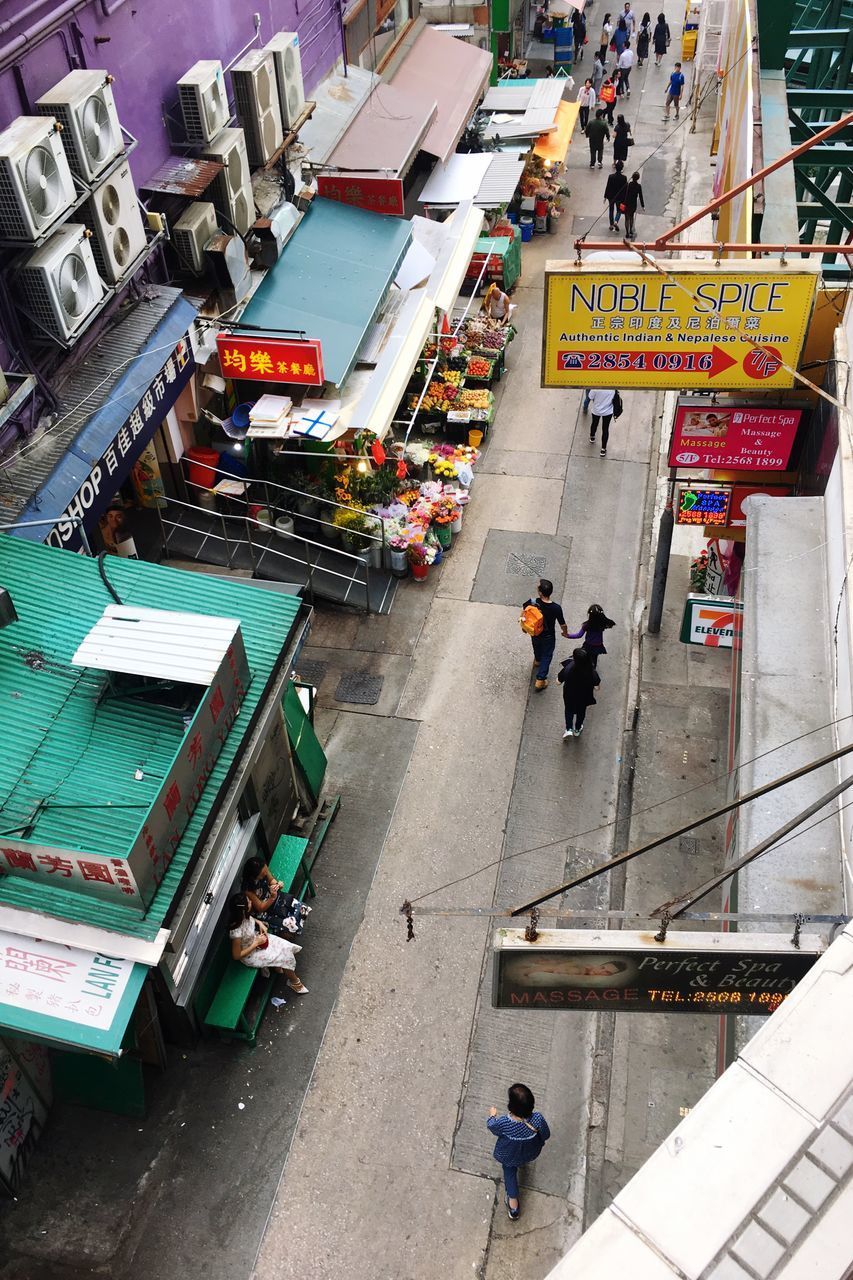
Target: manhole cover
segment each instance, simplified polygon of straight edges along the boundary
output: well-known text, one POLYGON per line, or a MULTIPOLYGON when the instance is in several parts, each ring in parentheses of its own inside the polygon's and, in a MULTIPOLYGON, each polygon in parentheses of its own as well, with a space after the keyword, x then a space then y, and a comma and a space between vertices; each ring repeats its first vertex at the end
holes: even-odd
POLYGON ((384 677, 356 671, 344 673, 340 679, 334 695, 336 701, 367 705, 374 705, 378 702, 384 681, 384 677))
POLYGON ((507 574, 517 576, 539 577, 544 574, 546 566, 546 558, 542 556, 536 556, 528 554, 521 554, 510 552, 507 557, 506 566, 507 574))
POLYGON ((687 836, 682 836, 679 840, 679 850, 690 855, 695 855, 699 853, 699 842, 698 838, 687 836))
POLYGON ((316 660, 310 660, 300 659, 297 665, 296 673, 300 682, 318 688, 322 681, 328 669, 328 662, 316 660))

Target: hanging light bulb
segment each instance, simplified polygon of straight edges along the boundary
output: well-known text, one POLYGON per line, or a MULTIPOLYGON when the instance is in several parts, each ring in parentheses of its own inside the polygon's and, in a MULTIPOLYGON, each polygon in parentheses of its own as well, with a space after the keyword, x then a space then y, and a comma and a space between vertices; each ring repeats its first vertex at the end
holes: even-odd
POLYGON ((361 473, 366 473, 368 470, 368 463, 364 460, 362 460, 357 463, 357 471, 361 473))

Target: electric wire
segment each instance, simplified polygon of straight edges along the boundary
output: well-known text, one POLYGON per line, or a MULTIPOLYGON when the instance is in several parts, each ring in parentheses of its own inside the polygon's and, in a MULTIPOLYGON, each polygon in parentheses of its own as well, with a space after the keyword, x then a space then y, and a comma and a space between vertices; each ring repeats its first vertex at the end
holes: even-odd
MULTIPOLYGON (((629 816, 631 820, 665 805, 674 803, 706 787, 717 783, 776 752, 786 749, 816 733, 820 733, 853 719, 853 714, 847 714, 796 736, 758 754, 697 784, 641 808, 632 810, 629 816)), ((478 868, 474 871, 445 883, 409 899, 412 905, 447 889, 452 888, 514 859, 576 841, 586 836, 607 830, 616 826, 618 819, 612 819, 595 827, 559 837, 541 844, 506 854, 478 868)))

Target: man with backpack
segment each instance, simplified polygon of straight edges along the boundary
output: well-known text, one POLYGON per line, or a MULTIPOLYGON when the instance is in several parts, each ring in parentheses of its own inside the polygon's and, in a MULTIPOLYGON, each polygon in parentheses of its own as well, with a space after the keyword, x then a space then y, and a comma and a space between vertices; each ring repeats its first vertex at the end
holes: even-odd
POLYGON ((548 686, 548 674, 556 643, 556 625, 559 624, 564 639, 569 634, 561 606, 552 601, 553 583, 543 577, 538 584, 538 595, 533 599, 528 599, 523 606, 520 620, 521 630, 531 637, 534 658, 533 663, 536 673, 535 687, 538 692, 548 686))

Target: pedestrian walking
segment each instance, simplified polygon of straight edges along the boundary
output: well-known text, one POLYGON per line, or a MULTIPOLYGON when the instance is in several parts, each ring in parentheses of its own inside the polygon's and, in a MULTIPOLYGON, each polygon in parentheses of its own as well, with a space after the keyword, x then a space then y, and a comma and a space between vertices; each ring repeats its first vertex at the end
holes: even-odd
POLYGON ((630 87, 630 76, 635 60, 635 55, 628 42, 620 55, 617 64, 620 75, 621 83, 623 89, 626 97, 630 98, 631 94, 630 87))
POLYGON ((518 1182, 518 1169, 537 1159, 545 1143, 551 1137, 549 1126, 541 1113, 535 1110, 535 1099, 531 1090, 523 1083, 514 1083, 508 1090, 507 1115, 499 1116, 496 1108, 492 1107, 486 1123, 488 1128, 497 1138, 493 1156, 502 1166, 505 1189, 505 1200, 509 1218, 515 1221, 521 1215, 518 1182))
POLYGON ((627 161, 629 148, 634 143, 630 127, 624 116, 620 114, 616 119, 616 124, 613 137, 613 147, 614 165, 620 161, 623 165, 627 161))
POLYGON ((604 111, 596 109, 595 118, 588 123, 586 133, 590 150, 590 169, 594 168, 596 161, 598 165, 598 169, 602 169, 603 159, 603 148, 605 139, 610 141, 610 132, 604 117, 604 111))
POLYGON ((606 62, 607 54, 613 34, 613 27, 610 13, 605 13, 603 21, 600 36, 599 54, 600 60, 604 66, 606 62))
POLYGON ((604 57, 603 57, 600 50, 596 50, 593 60, 592 71, 592 83, 597 98, 605 73, 604 57))
POLYGON ((595 387, 590 392, 590 408, 591 412, 590 433, 590 442, 595 442, 599 422, 601 423, 602 433, 600 457, 606 456, 610 426, 614 413, 617 392, 612 389, 601 388, 595 387))
POLYGON ((608 653, 603 641, 603 635, 605 631, 615 626, 614 621, 607 616, 600 605, 592 604, 588 610, 587 618, 576 633, 569 632, 569 639, 582 639, 582 648, 589 654, 593 667, 597 667, 598 656, 608 653))
POLYGON ((538 595, 524 602, 520 619, 521 629, 531 637, 533 652, 533 666, 536 676, 535 687, 538 692, 548 686, 548 675, 556 643, 556 626, 559 625, 564 639, 568 636, 567 626, 561 606, 552 600, 553 582, 543 578, 538 582, 538 595))
POLYGON ((558 678, 563 687, 563 695, 565 719, 565 730, 562 735, 564 740, 581 735, 588 707, 597 703, 593 692, 600 685, 601 680, 588 652, 583 648, 578 648, 573 651, 572 657, 562 663, 558 678))
POLYGON ((636 231, 635 217, 638 204, 644 209, 644 201, 639 172, 634 172, 629 180, 624 198, 625 210, 625 231, 627 239, 633 239, 636 231))
POLYGON ((637 36, 637 46, 636 50, 638 67, 642 67, 644 63, 648 58, 652 27, 650 14, 646 11, 641 18, 637 36))
POLYGON ((632 35, 636 24, 636 18, 629 0, 627 0, 623 8, 623 12, 621 16, 625 22, 630 35, 632 35))
MULTIPOLYGON (((624 165, 621 160, 616 160, 614 167, 614 172, 609 175, 604 190, 604 199, 608 205, 609 228, 613 230, 618 229, 619 219, 623 211, 624 197, 628 182, 627 176, 623 173, 624 165)), ((587 390, 584 406, 584 412, 588 409, 591 392, 587 390)))
POLYGON ((572 20, 574 52, 574 60, 576 63, 583 59, 584 44, 586 43, 587 35, 586 21, 582 12, 576 9, 572 16, 572 20))
POLYGON ((580 125, 582 133, 586 133, 586 129, 589 121, 590 111, 594 109, 597 101, 595 90, 591 79, 586 79, 578 94, 578 101, 580 105, 579 115, 580 125))
POLYGON ((611 44, 615 51, 618 59, 629 41, 629 31, 624 17, 620 16, 614 29, 611 44))
POLYGON ((603 105, 609 126, 613 126, 613 115, 616 97, 616 87, 610 76, 605 75, 604 79, 601 85, 598 96, 603 105))
POLYGON ((652 41, 655 54, 655 65, 660 66, 662 58, 668 49, 671 39, 670 30, 663 13, 659 13, 657 21, 653 33, 652 41))
POLYGON ((663 119, 668 121, 670 117, 670 107, 674 105, 676 119, 679 119, 680 107, 680 102, 684 86, 685 80, 681 70, 681 62, 676 62, 668 84, 666 95, 664 114, 663 119))

